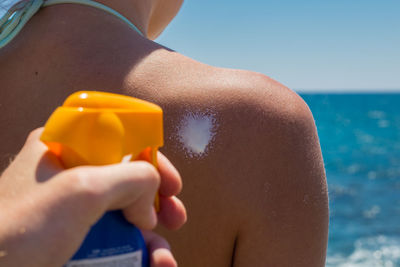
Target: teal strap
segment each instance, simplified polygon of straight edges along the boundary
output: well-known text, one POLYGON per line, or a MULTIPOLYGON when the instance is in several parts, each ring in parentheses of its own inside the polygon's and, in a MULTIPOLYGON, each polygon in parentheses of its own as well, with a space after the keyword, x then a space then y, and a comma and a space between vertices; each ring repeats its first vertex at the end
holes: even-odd
POLYGON ((29 20, 40 8, 43 4, 43 0, 35 0, 27 2, 22 2, 20 3, 12 9, 7 12, 0 21, 1 22, 0 29, 1 32, 0 37, 0 48, 6 46, 21 30, 24 26, 29 20))
POLYGON ((21 31, 24 26, 30 19, 41 7, 45 7, 54 5, 59 4, 79 4, 93 7, 104 11, 117 17, 127 24, 133 29, 143 36, 140 30, 132 23, 126 18, 114 10, 102 4, 89 0, 31 0, 29 1, 23 1, 19 3, 7 12, 0 20, 0 48, 2 48, 14 39, 17 34, 21 31))
POLYGON ((104 11, 117 17, 127 24, 133 29, 143 36, 143 34, 135 25, 122 15, 109 7, 94 1, 88 0, 49 0, 45 1, 43 6, 45 7, 57 4, 79 4, 93 7, 104 11))

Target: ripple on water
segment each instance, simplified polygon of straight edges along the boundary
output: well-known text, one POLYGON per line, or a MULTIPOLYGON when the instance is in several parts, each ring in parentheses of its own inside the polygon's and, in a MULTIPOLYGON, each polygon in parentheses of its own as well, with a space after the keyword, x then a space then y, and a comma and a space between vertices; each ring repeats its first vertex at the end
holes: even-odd
POLYGON ((372 110, 368 112, 368 117, 372 119, 383 119, 386 115, 387 114, 383 111, 379 110, 372 110))
POLYGON ((329 255, 328 253, 326 267, 369 267, 384 266, 382 267, 390 266, 394 267, 400 265, 400 239, 398 238, 380 235, 380 236, 361 238, 355 241, 353 252, 348 255, 339 254, 329 255))

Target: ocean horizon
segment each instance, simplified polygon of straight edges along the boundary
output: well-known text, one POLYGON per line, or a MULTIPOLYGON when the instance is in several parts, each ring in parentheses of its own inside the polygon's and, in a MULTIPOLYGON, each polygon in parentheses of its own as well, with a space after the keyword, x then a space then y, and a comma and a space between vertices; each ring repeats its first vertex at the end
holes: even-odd
POLYGON ((327 88, 323 89, 307 88, 299 88, 295 89, 292 89, 299 94, 345 94, 343 95, 352 94, 396 94, 400 93, 400 88, 391 88, 379 89, 371 88, 367 89, 359 88, 327 88))

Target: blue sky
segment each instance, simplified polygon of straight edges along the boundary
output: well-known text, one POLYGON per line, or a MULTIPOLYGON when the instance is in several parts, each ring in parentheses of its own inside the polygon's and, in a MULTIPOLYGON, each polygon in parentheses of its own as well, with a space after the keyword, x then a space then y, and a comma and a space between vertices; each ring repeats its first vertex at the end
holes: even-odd
POLYGON ((309 90, 387 90, 400 89, 400 0, 281 0, 277 1, 263 0, 185 0, 180 13, 167 29, 156 41, 183 54, 205 63, 223 67, 247 69, 263 73, 298 91, 309 90))
MULTIPOLYGON (((246 69, 263 73, 298 91, 311 90, 370 90, 377 91, 400 90, 400 0, 241 0, 185 0, 180 13, 167 29, 156 41, 183 54, 205 63, 222 67, 246 69)), ((4 4, 16 0, 0 0, 4 4)))

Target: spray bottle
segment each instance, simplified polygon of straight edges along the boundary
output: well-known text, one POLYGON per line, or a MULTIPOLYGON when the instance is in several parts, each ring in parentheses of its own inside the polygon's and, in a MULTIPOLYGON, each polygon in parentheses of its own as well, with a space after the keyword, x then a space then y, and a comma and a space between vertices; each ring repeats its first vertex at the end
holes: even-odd
MULTIPOLYGON (((157 168, 157 149, 163 145, 163 125, 161 108, 151 103, 131 97, 108 93, 83 91, 75 93, 68 97, 62 106, 56 109, 47 122, 41 139, 53 153, 59 157, 65 168, 70 168, 82 165, 104 165, 118 163, 130 156, 131 160, 139 159, 146 159, 157 168)), ((125 220, 121 211, 110 211, 105 214, 91 229, 83 243, 77 252, 65 266, 70 267, 84 267, 97 266, 149 267, 149 256, 141 232, 134 226, 125 220)), ((155 205, 157 212, 159 208, 158 197, 156 197, 155 205)))

